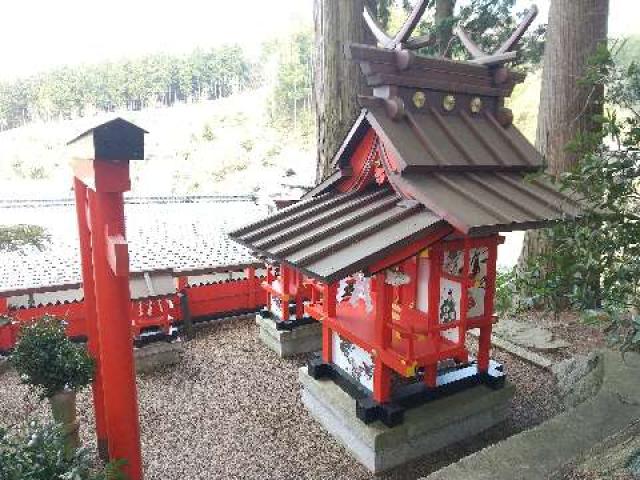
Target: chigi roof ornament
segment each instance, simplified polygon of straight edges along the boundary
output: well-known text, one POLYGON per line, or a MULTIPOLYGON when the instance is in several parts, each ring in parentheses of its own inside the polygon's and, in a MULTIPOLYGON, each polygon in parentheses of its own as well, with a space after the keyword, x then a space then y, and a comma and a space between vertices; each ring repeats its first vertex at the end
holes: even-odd
MULTIPOLYGON (((416 50, 428 46, 433 43, 434 39, 433 35, 425 35, 414 38, 410 38, 427 8, 428 0, 419 0, 400 30, 392 37, 388 35, 375 19, 373 15, 365 4, 363 15, 365 20, 372 33, 382 47, 391 50, 416 50)), ((515 60, 517 54, 512 50, 517 44, 538 14, 538 7, 534 4, 513 33, 496 51, 490 54, 482 50, 470 37, 461 25, 455 27, 454 32, 472 57, 472 62, 484 65, 496 65, 515 60)))

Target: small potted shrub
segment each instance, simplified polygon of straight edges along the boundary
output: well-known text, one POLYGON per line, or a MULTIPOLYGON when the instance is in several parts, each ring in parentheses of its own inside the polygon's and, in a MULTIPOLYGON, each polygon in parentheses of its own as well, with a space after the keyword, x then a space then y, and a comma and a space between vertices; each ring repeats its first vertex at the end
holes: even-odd
POLYGON ((42 399, 47 398, 50 403, 55 421, 62 424, 69 454, 79 446, 79 427, 76 417, 76 393, 92 382, 95 364, 83 345, 75 344, 67 338, 62 320, 51 316, 45 316, 23 326, 20 330, 17 343, 10 359, 19 374, 23 382, 33 387, 39 394, 42 399))

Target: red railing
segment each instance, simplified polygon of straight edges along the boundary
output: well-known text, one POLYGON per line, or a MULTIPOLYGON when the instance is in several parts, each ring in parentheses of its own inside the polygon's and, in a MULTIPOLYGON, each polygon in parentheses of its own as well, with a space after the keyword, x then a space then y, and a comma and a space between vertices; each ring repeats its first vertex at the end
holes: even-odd
MULTIPOLYGON (((266 303, 266 293, 260 286, 261 278, 249 275, 248 278, 224 281, 209 284, 186 286, 181 291, 186 295, 188 310, 194 321, 203 320, 247 312, 256 311, 266 303)), ((6 308, 6 299, 0 299, 0 315, 6 315, 11 319, 11 323, 0 327, 0 352, 5 352, 11 349, 15 344, 21 324, 44 315, 50 315, 66 319, 67 324, 67 334, 73 338, 82 338, 87 336, 84 308, 84 303, 80 301, 20 308, 6 308)), ((181 324, 184 319, 179 296, 177 292, 173 294, 131 301, 131 314, 132 336, 137 339, 143 332, 154 331, 169 334, 172 327, 181 324)))

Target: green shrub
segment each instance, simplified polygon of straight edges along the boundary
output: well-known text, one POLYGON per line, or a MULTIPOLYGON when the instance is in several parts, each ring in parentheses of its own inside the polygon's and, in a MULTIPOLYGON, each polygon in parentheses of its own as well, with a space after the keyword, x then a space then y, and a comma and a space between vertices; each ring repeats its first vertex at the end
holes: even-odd
POLYGON ((65 389, 77 391, 88 385, 92 381, 95 367, 93 359, 89 356, 84 346, 75 344, 68 339, 65 332, 62 320, 51 316, 44 316, 38 320, 28 323, 21 328, 18 341, 10 359, 24 382, 35 388, 43 398, 48 398, 65 389))
POLYGON ((515 273, 513 269, 511 270, 498 270, 496 278, 495 307, 496 312, 504 314, 513 312, 516 304, 515 295, 516 297, 515 273))
POLYGON ((122 462, 112 462, 105 468, 96 468, 93 464, 91 457, 87 449, 78 449, 71 456, 67 455, 65 448, 64 435, 60 427, 54 424, 40 425, 35 422, 19 430, 8 430, 0 427, 0 480, 121 480, 125 478, 121 471, 122 462))

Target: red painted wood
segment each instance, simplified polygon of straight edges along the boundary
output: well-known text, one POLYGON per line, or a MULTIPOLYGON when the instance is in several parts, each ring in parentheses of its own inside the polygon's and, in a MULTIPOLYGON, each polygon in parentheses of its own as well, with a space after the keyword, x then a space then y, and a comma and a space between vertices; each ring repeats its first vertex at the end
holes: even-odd
POLYGON ((370 157, 372 149, 375 148, 377 137, 372 128, 365 135, 356 148, 350 160, 350 165, 352 170, 352 174, 337 185, 337 189, 342 192, 346 192, 354 190, 359 190, 374 182, 374 165, 367 165, 367 161, 370 157))
POLYGON ((138 408, 130 315, 129 276, 116 276, 110 267, 108 260, 107 234, 125 236, 123 193, 106 193, 89 190, 89 203, 91 211, 93 257, 98 329, 101 354, 104 397, 104 404, 106 412, 109 457, 113 459, 126 459, 125 472, 131 480, 142 480, 142 470, 138 408))
MULTIPOLYGON (((487 287, 485 297, 485 318, 492 318, 493 314, 495 291, 497 256, 497 248, 500 238, 496 236, 492 237, 493 242, 489 246, 487 266, 487 287)), ((478 344, 478 370, 484 372, 488 371, 490 358, 492 327, 492 323, 488 322, 485 326, 481 327, 478 344)))
POLYGON ((177 291, 182 291, 187 288, 188 288, 189 284, 188 283, 188 277, 184 276, 180 276, 177 280, 177 291))
POLYGON ((395 265, 415 255, 419 252, 429 247, 453 231, 452 227, 444 226, 428 236, 409 245, 395 252, 386 258, 369 266, 367 269, 368 272, 375 273, 379 271, 395 265))
MULTIPOLYGON (((322 319, 334 318, 336 315, 337 307, 336 303, 337 285, 335 284, 323 285, 323 294, 322 299, 323 303, 322 310, 322 319)), ((332 362, 333 332, 328 321, 322 325, 323 338, 322 339, 322 349, 323 361, 327 363, 332 362)))
POLYGON ((17 340, 17 334, 19 327, 19 323, 10 323, 0 328, 0 352, 6 352, 10 350, 15 344, 17 340))
MULTIPOLYGON (((256 310, 266 304, 266 293, 259 284, 259 279, 254 277, 253 290, 250 290, 250 279, 234 280, 199 286, 187 286, 183 289, 187 296, 191 313, 196 317, 214 316, 235 312, 256 310)), ((8 308, 7 313, 16 323, 13 329, 17 331, 20 324, 46 315, 54 316, 65 320, 67 334, 72 338, 87 337, 89 341, 89 349, 92 354, 96 351, 91 339, 97 340, 97 333, 92 335, 90 319, 85 308, 85 303, 92 294, 92 289, 88 288, 84 301, 53 304, 29 308, 8 308)), ((132 324, 132 335, 137 336, 143 329, 155 327, 166 331, 167 326, 181 320, 178 298, 174 294, 154 298, 151 302, 153 306, 153 314, 147 315, 149 300, 131 300, 130 313, 130 320, 132 324), (158 300, 165 302, 170 299, 174 306, 173 310, 167 308, 162 311, 157 305, 158 300), (144 311, 140 315, 140 305, 144 311)), ((0 344, 0 350, 7 351, 15 345, 15 334, 4 333, 5 342, 12 342, 5 345, 0 344)), ((186 276, 183 281, 178 280, 178 286, 186 284, 186 276)), ((6 298, 0 297, 0 302, 6 302, 6 298)), ((93 309, 88 310, 95 312, 95 302, 93 309)))
POLYGON ((120 193, 130 190, 131 186, 129 174, 129 161, 125 160, 118 162, 83 159, 81 160, 73 160, 71 163, 75 178, 77 178, 91 189, 95 191, 120 193))
POLYGON ((255 268, 251 267, 245 269, 245 274, 247 278, 246 283, 246 287, 248 295, 248 299, 249 305, 255 305, 256 301, 256 287, 255 268))
MULTIPOLYGON (((69 321, 68 333, 73 336, 72 330, 77 329, 78 336, 86 334, 88 342, 88 349, 95 361, 96 367, 92 389, 98 450, 102 458, 106 457, 108 449, 107 427, 104 400, 102 365, 103 361, 100 348, 96 309, 95 289, 93 273, 93 265, 91 243, 91 233, 89 225, 89 214, 87 193, 87 187, 78 178, 74 178, 74 186, 77 220, 78 224, 84 299, 82 304, 72 304, 73 308, 80 306, 83 316, 83 320, 69 321), (84 328, 78 329, 78 325, 82 321, 84 328)), ((68 311, 65 318, 71 318, 68 311)))
POLYGON ((107 258, 109 265, 115 276, 122 277, 127 277, 129 269, 128 270, 129 261, 128 244, 122 235, 107 236, 107 258))
POLYGON ((280 269, 280 282, 282 290, 282 296, 281 294, 282 304, 282 320, 285 321, 289 320, 289 304, 291 296, 291 269, 287 266, 285 264, 281 264, 280 269))
POLYGON ((377 353, 388 349, 391 344, 391 329, 388 327, 391 322, 391 305, 393 301, 393 289, 385 281, 385 272, 376 274, 374 339, 377 349, 374 355, 374 365, 373 394, 374 400, 380 403, 385 403, 390 400, 391 386, 391 371, 384 363, 377 353))
POLYGON ((465 238, 463 245, 463 270, 461 286, 461 291, 460 320, 458 328, 458 333, 459 345, 464 346, 465 342, 466 328, 468 310, 469 296, 468 290, 470 281, 469 276, 470 250, 468 239, 465 238))

